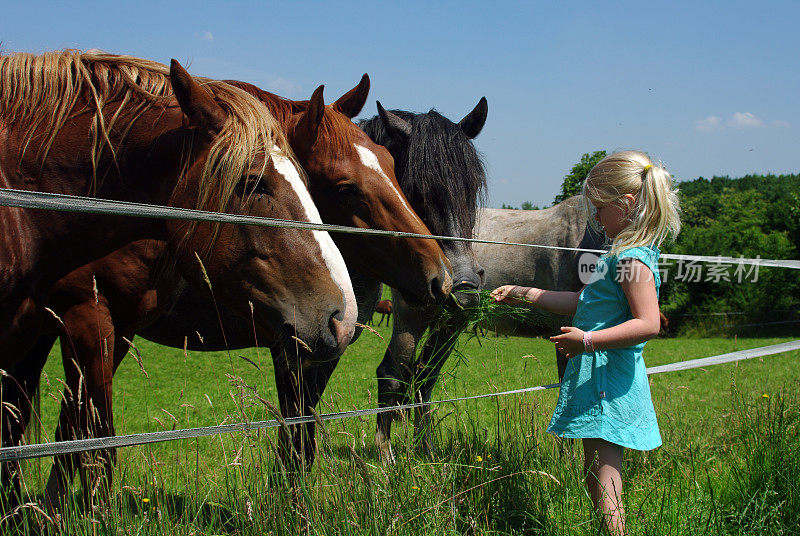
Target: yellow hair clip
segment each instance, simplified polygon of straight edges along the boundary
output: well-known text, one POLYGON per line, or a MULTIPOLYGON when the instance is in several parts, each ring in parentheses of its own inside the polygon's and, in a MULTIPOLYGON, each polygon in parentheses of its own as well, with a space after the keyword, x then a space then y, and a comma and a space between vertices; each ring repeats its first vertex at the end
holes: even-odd
POLYGON ((643 173, 646 173, 649 169, 653 167, 653 165, 651 164, 649 164, 645 166, 643 170, 643 173))

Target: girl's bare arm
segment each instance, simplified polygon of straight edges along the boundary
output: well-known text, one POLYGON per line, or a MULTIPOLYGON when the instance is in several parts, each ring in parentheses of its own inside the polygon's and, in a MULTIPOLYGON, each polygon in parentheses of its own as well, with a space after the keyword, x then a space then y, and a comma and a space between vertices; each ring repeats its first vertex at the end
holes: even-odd
POLYGON ((571 316, 575 314, 577 306, 579 292, 561 291, 554 291, 546 290, 534 287, 525 287, 514 285, 505 285, 496 289, 492 293, 492 297, 497 301, 517 305, 536 306, 557 314, 567 315, 571 316))

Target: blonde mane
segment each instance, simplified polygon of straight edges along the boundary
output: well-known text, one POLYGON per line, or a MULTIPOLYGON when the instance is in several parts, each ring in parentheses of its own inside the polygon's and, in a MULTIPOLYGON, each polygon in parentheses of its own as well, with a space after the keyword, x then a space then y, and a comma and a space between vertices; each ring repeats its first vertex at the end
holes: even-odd
MULTIPOLYGON (((173 95, 168 66, 149 60, 95 51, 63 50, 37 55, 22 53, 0 56, 0 115, 7 124, 12 124, 23 132, 23 153, 36 135, 43 137, 37 157, 43 164, 58 133, 70 119, 86 113, 92 113, 90 132, 92 142, 93 192, 97 187, 97 168, 104 150, 109 150, 115 158, 115 150, 109 133, 115 128, 121 133, 117 139, 123 140, 137 119, 155 105, 166 109, 173 95), (109 114, 105 107, 113 103, 120 103, 115 112, 109 114), (84 97, 88 106, 78 104, 84 97)), ((213 141, 199 185, 200 189, 196 206, 203 209, 220 211, 225 209, 240 178, 261 153, 264 157, 263 172, 271 155, 280 150, 301 170, 280 126, 262 103, 246 92, 220 81, 195 77, 228 115, 227 121, 213 141)))

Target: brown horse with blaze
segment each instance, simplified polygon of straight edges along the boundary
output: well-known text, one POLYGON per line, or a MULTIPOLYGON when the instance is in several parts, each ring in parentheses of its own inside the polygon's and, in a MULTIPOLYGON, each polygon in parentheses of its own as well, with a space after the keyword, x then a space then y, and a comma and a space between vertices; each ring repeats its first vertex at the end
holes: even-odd
MULTIPOLYGON (((68 51, 41 55, 17 54, 0 57, 0 187, 80 195, 90 193, 103 198, 319 222, 319 218, 281 128, 260 102, 247 93, 222 82, 194 79, 174 60, 171 67, 127 56, 68 51)), ((278 339, 296 335, 326 358, 338 358, 352 336, 356 313, 353 292, 342 257, 327 233, 153 220, 2 207, 0 213, 0 367, 10 371, 31 347, 42 330, 47 293, 55 283, 72 271, 138 239, 156 239, 167 243, 168 263, 199 289, 207 288, 206 276, 214 289, 216 299, 242 314, 252 315, 260 330, 278 339)), ((30 414, 4 403, 1 424, 5 445, 30 414)), ((25 391, 25 382, 13 377, 3 381, 25 391)), ((4 482, 19 467, 4 465, 4 482)))

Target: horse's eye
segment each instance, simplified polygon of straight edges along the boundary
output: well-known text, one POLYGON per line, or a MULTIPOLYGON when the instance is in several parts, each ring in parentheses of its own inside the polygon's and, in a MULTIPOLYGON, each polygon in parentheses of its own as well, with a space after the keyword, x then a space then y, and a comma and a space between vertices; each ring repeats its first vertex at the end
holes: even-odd
POLYGON ((338 186, 337 188, 337 192, 340 196, 345 197, 352 197, 358 195, 360 191, 358 187, 354 184, 349 183, 345 183, 338 186))
POLYGON ((237 195, 241 197, 246 197, 252 195, 269 195, 270 193, 269 186, 263 178, 259 176, 251 175, 253 176, 242 177, 237 185, 235 189, 237 195))

